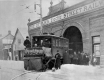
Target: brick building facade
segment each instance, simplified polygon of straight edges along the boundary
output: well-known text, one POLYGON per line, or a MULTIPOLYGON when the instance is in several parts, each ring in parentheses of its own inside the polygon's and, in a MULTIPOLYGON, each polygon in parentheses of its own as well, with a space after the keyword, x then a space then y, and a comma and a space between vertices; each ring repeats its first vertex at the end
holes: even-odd
MULTIPOLYGON (((64 8, 59 9, 59 11, 57 11, 51 14, 49 14, 45 17, 43 17, 43 32, 52 33, 53 33, 57 36, 61 36, 65 37, 69 39, 69 43, 70 49, 72 49, 74 51, 85 51, 83 52, 88 53, 92 56, 94 53, 98 60, 98 64, 102 65, 103 64, 104 66, 104 34, 103 36, 104 30, 104 0, 87 0, 77 4, 70 7, 64 8)), ((28 28, 30 37, 31 39, 33 35, 40 35, 40 25, 39 20, 35 20, 37 21, 29 22, 28 24, 28 28)), ((55 7, 54 5, 53 7, 55 7)), ((51 6, 52 8, 52 5, 51 6)))

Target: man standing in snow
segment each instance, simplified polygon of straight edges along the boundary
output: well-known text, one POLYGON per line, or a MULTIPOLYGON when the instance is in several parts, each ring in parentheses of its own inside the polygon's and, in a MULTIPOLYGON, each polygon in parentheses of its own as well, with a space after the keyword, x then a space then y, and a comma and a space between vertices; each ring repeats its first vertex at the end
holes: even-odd
POLYGON ((60 70, 61 62, 61 55, 60 55, 58 50, 57 49, 57 54, 55 55, 56 61, 55 66, 57 70, 59 68, 60 70))
POLYGON ((81 60, 82 62, 81 56, 82 58, 81 54, 80 50, 79 52, 78 50, 78 64, 81 65, 81 60))
POLYGON ((95 53, 94 55, 93 53, 93 65, 96 66, 97 60, 95 53))
POLYGON ((78 56, 76 52, 74 52, 74 57, 73 58, 74 64, 78 64, 78 56))
POLYGON ((70 64, 71 62, 70 56, 67 50, 66 49, 64 54, 63 52, 63 64, 70 64))

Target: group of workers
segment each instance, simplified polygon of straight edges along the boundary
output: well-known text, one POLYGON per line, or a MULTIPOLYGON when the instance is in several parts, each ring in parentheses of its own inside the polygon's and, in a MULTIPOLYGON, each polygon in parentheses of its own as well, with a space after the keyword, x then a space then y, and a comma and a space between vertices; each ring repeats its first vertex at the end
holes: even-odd
POLYGON ((71 64, 84 65, 88 65, 89 63, 89 55, 87 53, 81 52, 77 52, 79 53, 74 52, 74 54, 70 56, 71 62, 71 64))

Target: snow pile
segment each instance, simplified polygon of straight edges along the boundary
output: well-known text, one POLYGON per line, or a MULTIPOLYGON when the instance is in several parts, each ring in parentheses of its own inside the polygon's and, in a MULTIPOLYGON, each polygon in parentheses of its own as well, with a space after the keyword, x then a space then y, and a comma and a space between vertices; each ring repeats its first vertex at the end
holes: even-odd
MULTIPOLYGON (((54 72, 47 72, 47 75, 45 76, 49 76, 49 79, 52 80, 79 80, 77 79, 82 80, 104 80, 104 68, 90 66, 76 65, 70 64, 66 64, 68 65, 63 65, 62 64, 61 69, 57 70, 54 72)), ((48 78, 46 79, 45 77, 45 80, 48 80, 48 78)), ((43 78, 39 79, 41 80, 43 78)))
POLYGON ((68 64, 66 65, 62 65, 61 67, 61 71, 67 73, 71 74, 71 73, 75 72, 73 73, 76 74, 78 73, 78 75, 85 75, 82 73, 94 73, 96 69, 96 67, 90 66, 86 66, 80 65, 82 66, 77 65, 73 65, 72 63, 72 65, 68 64))
POLYGON ((5 68, 8 69, 6 68, 11 69, 24 70, 24 62, 22 61, 16 61, 4 60, 0 60, 0 66, 1 68, 5 68))
POLYGON ((4 60, 0 60, 0 72, 1 76, 0 74, 0 80, 20 80, 24 80, 24 77, 22 76, 19 77, 17 76, 25 72, 24 67, 24 62, 22 61, 18 61, 4 60), (15 78, 16 76, 16 79, 15 78))
POLYGON ((70 76, 69 79, 74 80, 72 79, 77 80, 77 79, 84 80, 89 80, 94 78, 92 77, 96 77, 94 75, 96 68, 97 67, 89 66, 85 66, 71 65, 65 65, 61 66, 61 74, 67 74, 67 76, 70 76))

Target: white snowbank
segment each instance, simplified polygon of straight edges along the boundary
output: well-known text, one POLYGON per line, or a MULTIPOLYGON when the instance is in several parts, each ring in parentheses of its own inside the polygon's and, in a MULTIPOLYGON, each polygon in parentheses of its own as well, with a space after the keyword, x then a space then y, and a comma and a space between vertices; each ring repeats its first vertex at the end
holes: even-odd
POLYGON ((0 60, 0 67, 3 68, 9 68, 13 69, 24 70, 24 62, 22 61, 16 61, 4 60, 0 60))
POLYGON ((24 62, 22 61, 16 61, 4 60, 0 60, 0 80, 14 80, 12 79, 17 80, 24 80, 24 77, 23 76, 19 77, 17 77, 19 75, 25 72, 24 67, 24 62), (16 77, 18 78, 17 79, 13 79, 16 77))
POLYGON ((66 65, 62 65, 61 68, 62 69, 57 70, 54 72, 50 71, 52 70, 44 72, 33 73, 29 73, 25 75, 25 80, 30 80, 28 79, 33 80, 104 80, 104 68, 89 66, 85 66, 79 65, 81 66, 77 65, 67 64, 66 65))
MULTIPOLYGON (((65 80, 63 79, 68 80, 79 80, 77 79, 82 80, 104 80, 104 68, 89 66, 84 66, 80 65, 66 64, 68 65, 63 65, 62 64, 61 69, 57 70, 54 72, 47 72, 47 76, 51 75, 50 78, 51 76, 52 80, 65 80)), ((43 78, 39 79, 41 80, 43 78)), ((44 79, 47 80, 49 79, 44 79)))
POLYGON ((76 75, 78 72, 79 76, 80 74, 83 75, 83 73, 87 72, 88 73, 94 73, 96 69, 96 67, 90 66, 86 66, 80 65, 82 66, 77 65, 73 65, 72 63, 72 65, 68 64, 66 65, 62 65, 61 67, 61 71, 66 73, 70 73, 70 74, 74 72, 76 75))

